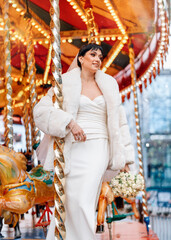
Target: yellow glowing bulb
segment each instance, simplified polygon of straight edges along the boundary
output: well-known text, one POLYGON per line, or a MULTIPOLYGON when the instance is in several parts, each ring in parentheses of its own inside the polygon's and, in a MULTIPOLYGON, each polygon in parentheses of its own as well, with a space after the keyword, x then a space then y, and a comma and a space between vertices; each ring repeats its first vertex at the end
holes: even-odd
POLYGON ((16 8, 17 6, 16 2, 15 4, 14 2, 12 5, 13 8, 16 8))
POLYGON ((100 37, 100 41, 104 41, 104 37, 100 37))
POLYGON ((68 42, 71 43, 72 41, 72 39, 68 39, 68 42))
POLYGON ((118 36, 118 40, 121 40, 123 38, 120 36, 118 36))
POLYGON ((62 43, 66 43, 66 39, 62 39, 62 43))
POLYGON ((106 37, 106 40, 109 41, 110 39, 110 37, 106 37))
POLYGON ((82 42, 86 42, 86 38, 82 38, 82 42))

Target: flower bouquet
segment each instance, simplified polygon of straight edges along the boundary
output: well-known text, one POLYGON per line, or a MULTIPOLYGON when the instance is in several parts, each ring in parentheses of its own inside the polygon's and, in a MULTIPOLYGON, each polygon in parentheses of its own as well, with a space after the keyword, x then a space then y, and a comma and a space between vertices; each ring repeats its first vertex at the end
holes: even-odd
POLYGON ((133 174, 129 172, 120 172, 117 176, 112 179, 109 184, 112 189, 113 192, 115 197, 117 197, 119 196, 123 198, 127 198, 136 197, 137 194, 144 189, 144 178, 139 174, 133 174))

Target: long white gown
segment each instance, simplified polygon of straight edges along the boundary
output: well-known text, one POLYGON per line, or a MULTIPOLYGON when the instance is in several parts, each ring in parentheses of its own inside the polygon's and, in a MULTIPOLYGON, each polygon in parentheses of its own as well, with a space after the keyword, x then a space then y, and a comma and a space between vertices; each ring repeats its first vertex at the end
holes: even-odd
MULTIPOLYGON (((66 219, 65 223, 66 231, 66 240, 95 240, 95 213, 97 205, 104 173, 108 165, 109 157, 108 135, 106 121, 107 115, 105 101, 103 95, 99 96, 92 101, 87 97, 81 94, 79 109, 76 120, 79 125, 85 132, 87 139, 85 142, 77 142, 73 141, 71 153, 71 164, 70 173, 66 177, 66 187, 65 191, 66 197, 66 219)), ((52 219, 46 240, 54 240, 54 219, 52 219)))

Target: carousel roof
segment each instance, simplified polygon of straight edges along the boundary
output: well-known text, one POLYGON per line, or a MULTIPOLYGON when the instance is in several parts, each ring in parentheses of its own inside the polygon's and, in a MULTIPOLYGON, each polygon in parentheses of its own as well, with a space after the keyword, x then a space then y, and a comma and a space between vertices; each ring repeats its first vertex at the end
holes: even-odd
MULTIPOLYGON (((130 93, 131 89, 131 72, 129 62, 129 52, 130 38, 133 45, 135 54, 135 67, 140 87, 146 81, 156 74, 160 67, 160 60, 163 60, 163 56, 167 50, 167 39, 166 35, 168 26, 167 17, 162 1, 158 0, 121 0, 111 0, 59 0, 60 7, 61 49, 62 72, 66 72, 68 68, 78 52, 80 47, 88 41, 88 26, 86 16, 87 9, 92 9, 93 18, 92 18, 96 40, 101 44, 104 50, 104 59, 102 65, 102 70, 107 73, 116 78, 123 96, 130 93)), ((45 0, 41 1, 37 0, 9 0, 10 38, 11 48, 12 82, 14 110, 14 114, 22 115, 22 108, 24 95, 29 95, 29 89, 27 79, 27 57, 26 50, 27 46, 26 37, 27 22, 23 17, 27 8, 32 16, 32 31, 34 47, 36 74, 36 90, 39 98, 44 95, 50 85, 50 80, 51 71, 49 71, 49 78, 46 79, 44 75, 47 69, 48 65, 47 61, 50 44, 50 37, 51 33, 50 24, 50 0, 45 0), (25 85, 22 83, 26 81, 25 85)), ((0 107, 2 110, 5 105, 5 83, 4 56, 3 53, 0 57, 0 107)), ((0 12, 0 47, 2 52, 4 48, 4 29, 5 21, 3 17, 3 0, 0 0, 1 11, 0 12)))

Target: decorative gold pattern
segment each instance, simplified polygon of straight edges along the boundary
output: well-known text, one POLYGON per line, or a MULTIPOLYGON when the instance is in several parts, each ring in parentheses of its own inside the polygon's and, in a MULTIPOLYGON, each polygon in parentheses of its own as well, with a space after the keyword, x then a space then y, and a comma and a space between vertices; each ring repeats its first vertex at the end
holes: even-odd
MULTIPOLYGON (((135 57, 133 48, 131 45, 129 48, 129 53, 131 69, 131 76, 133 89, 134 99, 134 106, 135 120, 136 124, 137 142, 138 155, 139 163, 139 173, 144 177, 143 163, 143 159, 141 143, 140 125, 139 121, 140 117, 139 119, 138 99, 137 97, 136 80, 135 63, 134 61, 135 57)), ((142 192, 143 201, 142 206, 143 204, 143 209, 144 217, 148 217, 147 202, 146 198, 146 194, 145 189, 147 188, 144 188, 144 189, 142 192)), ((144 181, 145 183, 145 178, 144 181)))
POLYGON ((87 24, 88 36, 88 41, 89 43, 94 42, 99 43, 98 39, 96 37, 98 34, 98 27, 96 23, 95 22, 93 13, 93 9, 91 5, 86 9, 87 24))
MULTIPOLYGON (((64 222, 65 220, 65 210, 64 206, 65 200, 64 185, 65 187, 64 168, 64 160, 63 153, 64 141, 65 140, 56 138, 54 144, 54 151, 55 155, 54 166, 55 173, 54 177, 55 195, 54 199, 55 201, 55 240, 64 240, 66 234, 64 222)), ((59 0, 51 0, 51 10, 50 8, 51 21, 50 25, 52 34, 51 38, 52 50, 52 76, 53 74, 52 84, 54 92, 53 99, 54 107, 58 109, 58 108, 62 108, 62 103, 63 101, 61 89, 62 80, 61 75, 61 68, 60 53, 61 55, 60 46, 60 32, 59 9, 59 0)))
POLYGON ((8 13, 9 8, 9 4, 8 1, 4 0, 3 4, 3 8, 4 28, 4 39, 5 59, 5 65, 4 70, 5 68, 6 89, 6 100, 7 102, 5 114, 5 142, 6 146, 7 146, 12 149, 13 147, 13 127, 12 108, 12 87, 11 68, 11 56, 10 37, 10 19, 8 13))

